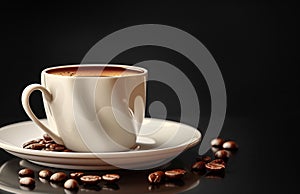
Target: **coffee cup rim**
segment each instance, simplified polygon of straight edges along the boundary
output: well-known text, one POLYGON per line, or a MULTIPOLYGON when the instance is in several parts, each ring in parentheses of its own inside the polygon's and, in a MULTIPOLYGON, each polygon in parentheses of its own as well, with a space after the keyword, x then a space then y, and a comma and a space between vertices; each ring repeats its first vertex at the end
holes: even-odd
POLYGON ((96 63, 98 64, 80 64, 62 65, 50 67, 47 68, 42 71, 42 74, 44 74, 48 76, 52 76, 56 77, 74 79, 83 78, 87 78, 91 79, 94 78, 98 78, 99 80, 99 76, 76 76, 60 75, 48 73, 48 71, 55 69, 59 69, 73 67, 88 67, 86 66, 95 67, 118 67, 122 68, 137 71, 141 73, 139 73, 133 74, 112 76, 102 77, 100 78, 109 79, 116 78, 133 77, 140 76, 144 76, 148 74, 148 70, 142 67, 136 66, 127 65, 119 64, 100 64, 96 63))

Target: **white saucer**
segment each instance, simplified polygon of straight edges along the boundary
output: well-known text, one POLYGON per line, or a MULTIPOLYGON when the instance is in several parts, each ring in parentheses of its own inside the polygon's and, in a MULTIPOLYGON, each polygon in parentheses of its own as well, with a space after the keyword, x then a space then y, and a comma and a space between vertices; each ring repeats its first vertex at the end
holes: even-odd
POLYGON ((187 149, 196 145, 201 140, 201 134, 197 129, 188 125, 172 121, 150 118, 145 118, 139 134, 137 142, 140 146, 139 150, 120 152, 91 153, 73 152, 55 152, 35 150, 31 150, 22 148, 22 144, 26 142, 37 138, 41 138, 44 132, 40 129, 31 121, 20 122, 0 128, 0 147, 12 154, 16 156, 30 161, 37 164, 57 168, 91 170, 107 170, 120 168, 123 169, 132 169, 137 170, 154 168, 168 163, 178 155, 187 149))

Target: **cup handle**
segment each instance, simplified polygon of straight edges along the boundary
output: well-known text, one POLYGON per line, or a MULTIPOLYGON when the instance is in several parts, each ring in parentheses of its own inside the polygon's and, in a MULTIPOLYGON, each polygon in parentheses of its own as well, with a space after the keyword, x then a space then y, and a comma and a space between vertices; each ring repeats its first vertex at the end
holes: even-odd
POLYGON ((39 84, 30 84, 32 85, 28 85, 24 90, 23 89, 21 101, 22 99, 22 105, 26 113, 32 121, 36 124, 53 139, 56 143, 61 144, 63 144, 63 140, 56 134, 53 132, 45 125, 39 120, 33 112, 30 106, 29 99, 30 96, 33 91, 37 90, 41 91, 44 95, 45 99, 50 102, 51 100, 52 102, 52 96, 50 92, 43 86, 39 84))

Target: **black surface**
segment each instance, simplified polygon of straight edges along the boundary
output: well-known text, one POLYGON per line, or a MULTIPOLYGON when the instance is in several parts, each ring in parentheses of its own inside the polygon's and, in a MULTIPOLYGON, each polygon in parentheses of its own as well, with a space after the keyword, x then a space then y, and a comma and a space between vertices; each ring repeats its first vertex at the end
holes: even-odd
MULTIPOLYGON (((134 25, 148 23, 155 23, 173 26, 188 32, 202 42, 212 54, 217 62, 222 73, 226 86, 228 102, 226 117, 221 137, 235 139, 241 147, 238 153, 233 159, 223 179, 212 179, 200 178, 200 184, 195 188, 185 193, 278 193, 296 188, 297 169, 289 165, 297 162, 294 156, 297 149, 297 117, 299 113, 299 102, 296 94, 299 87, 299 80, 296 67, 298 62, 297 33, 296 28, 298 24, 296 6, 288 2, 245 2, 200 3, 196 4, 186 1, 178 3, 172 1, 160 2, 152 1, 128 4, 124 2, 102 3, 77 3, 73 2, 65 3, 30 4, 26 2, 5 4, 1 6, 1 74, 0 78, 1 96, 0 126, 28 119, 23 110, 20 101, 20 96, 23 89, 28 84, 40 81, 40 73, 42 69, 50 66, 69 63, 78 63, 89 49, 98 41, 105 36, 117 30, 134 25)), ((116 58, 114 62, 133 63, 150 59, 165 60, 177 66, 188 63, 185 58, 169 51, 156 48, 136 48, 123 53, 116 58)), ((204 118, 209 116, 210 108, 209 94, 200 73, 190 72, 188 65, 186 70, 198 93, 204 94, 199 97, 204 118)), ((168 100, 168 116, 172 119, 178 119, 178 109, 172 107, 177 105, 176 97, 168 100)), ((41 100, 39 94, 33 94, 32 99, 35 103, 33 108, 40 117, 44 116, 41 100)), ((155 95, 159 93, 162 99, 167 99, 168 93, 161 92, 158 85, 153 84, 148 94, 150 99, 155 99, 155 95)), ((197 147, 181 156, 187 163, 182 165, 187 168, 197 153, 197 147)), ((13 157, 2 150, 0 156, 1 165, 13 157)), ((199 125, 199 129, 204 129, 207 124, 205 118, 199 125)))

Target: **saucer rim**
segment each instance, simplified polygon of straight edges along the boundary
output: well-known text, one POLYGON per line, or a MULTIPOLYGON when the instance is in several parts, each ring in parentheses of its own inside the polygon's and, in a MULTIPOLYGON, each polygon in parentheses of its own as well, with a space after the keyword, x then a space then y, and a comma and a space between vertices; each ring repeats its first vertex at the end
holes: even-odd
MULTIPOLYGON (((95 153, 83 152, 52 152, 40 150, 34 150, 26 149, 12 145, 7 143, 9 142, 3 141, 0 136, 0 148, 1 148, 7 151, 21 154, 26 155, 44 157, 56 157, 69 159, 72 158, 74 159, 79 158, 95 159, 100 157, 104 159, 107 158, 116 158, 126 154, 128 158, 130 155, 134 155, 136 157, 142 157, 150 154, 148 153, 157 154, 162 153, 166 151, 170 152, 180 150, 178 149, 186 150, 197 145, 200 141, 202 137, 200 131, 196 128, 186 124, 174 121, 168 120, 164 120, 170 123, 178 124, 183 125, 194 130, 194 137, 189 141, 174 146, 163 148, 157 148, 145 150, 133 150, 118 152, 99 152, 95 153)), ((6 130, 10 128, 28 125, 35 125, 31 120, 28 121, 23 121, 9 124, 0 128, 0 132, 6 130)), ((164 119, 152 118, 145 118, 145 120, 154 120, 163 121, 164 119)), ((41 119, 42 121, 46 121, 46 119, 41 119)))

